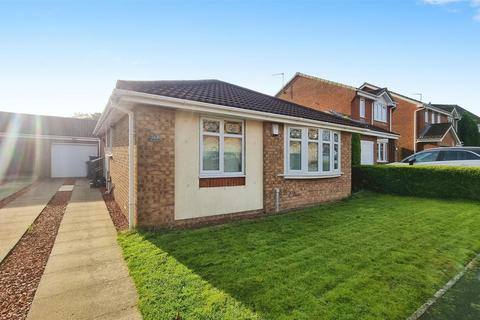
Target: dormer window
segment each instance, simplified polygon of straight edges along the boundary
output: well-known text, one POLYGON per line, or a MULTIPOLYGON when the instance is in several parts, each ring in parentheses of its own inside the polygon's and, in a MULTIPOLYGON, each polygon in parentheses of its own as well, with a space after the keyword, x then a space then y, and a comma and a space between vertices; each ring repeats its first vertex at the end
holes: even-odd
POLYGON ((374 105, 374 120, 377 121, 383 122, 387 122, 387 106, 384 104, 379 102, 375 102, 374 105))

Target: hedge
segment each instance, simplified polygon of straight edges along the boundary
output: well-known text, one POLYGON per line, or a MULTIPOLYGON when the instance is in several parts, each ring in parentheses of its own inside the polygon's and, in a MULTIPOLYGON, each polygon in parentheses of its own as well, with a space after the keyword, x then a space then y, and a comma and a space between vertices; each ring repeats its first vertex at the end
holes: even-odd
POLYGON ((438 166, 434 167, 422 166, 371 165, 373 166, 356 166, 352 167, 352 185, 354 191, 365 189, 378 192, 422 197, 460 199, 480 200, 480 168, 466 167, 458 167, 438 166))
POLYGON ((353 166, 360 165, 361 161, 361 149, 360 134, 356 133, 353 133, 352 136, 351 146, 352 148, 352 164, 353 166))

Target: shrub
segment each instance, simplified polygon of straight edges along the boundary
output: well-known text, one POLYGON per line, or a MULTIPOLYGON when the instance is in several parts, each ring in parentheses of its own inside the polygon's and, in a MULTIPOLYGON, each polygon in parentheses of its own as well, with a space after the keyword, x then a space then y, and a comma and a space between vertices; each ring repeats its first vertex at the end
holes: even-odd
POLYGON ((480 146, 480 133, 477 124, 471 115, 465 112, 462 117, 458 124, 458 131, 459 137, 463 144, 467 146, 480 146))
POLYGON ((361 161, 361 151, 360 134, 356 133, 353 133, 352 136, 351 144, 352 150, 352 155, 351 157, 353 166, 360 165, 361 161))
POLYGON ((385 193, 414 196, 436 198, 452 198, 476 200, 480 200, 480 168, 466 167, 457 167, 439 166, 435 167, 419 166, 393 166, 389 165, 377 166, 356 166, 352 168, 352 183, 354 191, 365 189, 385 193))

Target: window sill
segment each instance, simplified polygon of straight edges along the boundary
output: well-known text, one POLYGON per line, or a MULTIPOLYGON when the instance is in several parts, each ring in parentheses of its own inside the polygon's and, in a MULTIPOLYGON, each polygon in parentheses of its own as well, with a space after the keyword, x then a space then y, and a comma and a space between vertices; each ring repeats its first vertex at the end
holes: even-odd
POLYGON ((387 161, 383 161, 377 160, 377 163, 384 163, 382 164, 387 163, 389 162, 387 161))
POLYGON ((339 177, 344 174, 342 173, 333 173, 333 174, 313 175, 292 174, 283 174, 277 175, 284 178, 285 179, 295 179, 299 180, 318 179, 322 179, 335 178, 339 177))
POLYGON ((199 175, 200 180, 201 179, 206 178, 210 179, 214 179, 219 178, 217 179, 228 178, 244 178, 247 176, 244 174, 237 174, 219 175, 208 175, 202 174, 204 175, 199 175))
POLYGON ((377 120, 379 119, 374 119, 375 122, 378 122, 387 124, 388 122, 389 121, 377 120))

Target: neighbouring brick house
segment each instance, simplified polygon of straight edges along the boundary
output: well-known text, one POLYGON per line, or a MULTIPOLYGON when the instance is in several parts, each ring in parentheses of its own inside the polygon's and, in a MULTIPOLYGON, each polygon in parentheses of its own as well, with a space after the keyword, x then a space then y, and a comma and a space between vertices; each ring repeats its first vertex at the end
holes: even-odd
POLYGON ((396 140, 400 137, 392 125, 392 116, 397 110, 396 102, 387 88, 372 88, 368 86, 357 88, 300 73, 296 73, 292 79, 280 90, 276 96, 284 100, 289 101, 322 111, 337 114, 368 126, 372 130, 367 134, 361 135, 361 164, 367 164, 384 163, 396 161, 396 140))
POLYGON ((99 149, 99 139, 92 135, 97 121, 82 119, 4 112, 0 112, 0 179, 12 179, 20 177, 45 178, 85 177, 87 173, 86 164, 90 156, 97 156, 99 149))
MULTIPOLYGON (((402 159, 416 152, 435 147, 452 146, 462 145, 456 131, 458 122, 461 118, 455 110, 447 111, 437 107, 436 105, 424 103, 393 91, 389 91, 397 103, 397 108, 393 116, 393 130, 399 133, 400 137, 397 148, 398 158, 402 159)), ((379 89, 380 87, 367 83, 359 87, 364 88, 379 89)))
POLYGON ((145 228, 168 228, 268 214, 348 197, 351 192, 351 133, 355 132, 364 135, 372 135, 372 126, 306 107, 217 80, 200 80, 196 81, 119 81, 93 133, 101 138, 105 151, 108 186, 125 215, 129 217, 130 225, 145 228))
MULTIPOLYGON (((356 121, 365 122, 379 129, 386 130, 391 134, 398 134, 397 138, 389 138, 387 146, 389 152, 385 155, 388 162, 399 161, 415 152, 434 147, 445 146, 455 146, 461 144, 456 131, 457 124, 461 117, 455 108, 444 108, 439 105, 427 104, 381 87, 365 83, 358 88, 299 73, 298 73, 278 92, 277 97, 323 111, 334 113, 340 113, 356 121), (386 112, 381 110, 386 108, 386 112)), ((361 139, 362 153, 362 164, 372 164, 371 153, 375 155, 373 162, 378 163, 385 159, 380 151, 381 142, 385 140, 384 133, 377 129, 378 136, 362 135, 361 139)))

